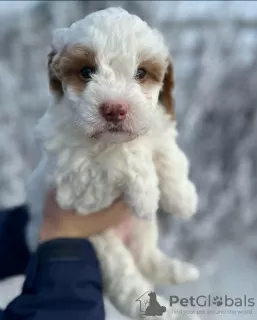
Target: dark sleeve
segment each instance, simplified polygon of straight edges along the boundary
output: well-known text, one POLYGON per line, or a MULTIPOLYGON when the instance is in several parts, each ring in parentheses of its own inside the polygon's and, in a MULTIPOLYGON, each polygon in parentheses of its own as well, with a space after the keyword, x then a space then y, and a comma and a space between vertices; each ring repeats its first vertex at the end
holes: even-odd
POLYGON ((93 247, 89 241, 80 239, 59 239, 45 243, 39 247, 37 253, 33 255, 29 264, 26 274, 26 278, 22 292, 14 301, 10 303, 4 313, 4 320, 88 320, 101 320, 105 319, 101 278, 99 263, 96 257, 93 247))
POLYGON ((10 209, 0 210, 0 266, 0 280, 12 276, 17 275, 24 274, 29 261, 29 252, 25 242, 25 230, 29 215, 26 205, 10 209))

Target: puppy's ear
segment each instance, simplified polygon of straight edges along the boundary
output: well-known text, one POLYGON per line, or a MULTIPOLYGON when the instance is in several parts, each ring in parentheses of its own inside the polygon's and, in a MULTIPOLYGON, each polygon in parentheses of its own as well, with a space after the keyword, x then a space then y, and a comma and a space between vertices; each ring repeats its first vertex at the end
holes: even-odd
POLYGON ((58 78, 56 74, 56 66, 57 62, 55 60, 57 53, 53 48, 52 50, 48 55, 48 72, 49 86, 51 91, 58 100, 62 97, 64 93, 63 90, 61 81, 58 78))
POLYGON ((174 84, 174 77, 173 66, 171 61, 169 61, 164 78, 163 83, 162 89, 159 96, 159 102, 164 106, 166 111, 171 115, 173 120, 175 120, 175 105, 173 96, 174 84))

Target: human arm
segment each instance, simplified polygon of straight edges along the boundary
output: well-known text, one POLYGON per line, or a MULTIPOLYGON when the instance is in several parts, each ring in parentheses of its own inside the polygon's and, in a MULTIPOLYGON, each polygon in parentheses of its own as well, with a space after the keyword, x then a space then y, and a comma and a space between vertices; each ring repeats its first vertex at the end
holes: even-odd
POLYGON ((44 219, 42 225, 40 235, 40 240, 42 243, 31 259, 26 274, 26 278, 21 295, 9 304, 4 313, 4 320, 24 319, 37 320, 45 319, 52 320, 80 319, 101 320, 105 318, 104 311, 101 277, 99 263, 97 259, 93 248, 91 244, 86 238, 91 235, 96 234, 110 227, 120 223, 129 213, 123 201, 119 201, 113 204, 110 208, 87 216, 82 217, 72 212, 63 212, 56 204, 54 194, 50 194, 46 203, 44 219))

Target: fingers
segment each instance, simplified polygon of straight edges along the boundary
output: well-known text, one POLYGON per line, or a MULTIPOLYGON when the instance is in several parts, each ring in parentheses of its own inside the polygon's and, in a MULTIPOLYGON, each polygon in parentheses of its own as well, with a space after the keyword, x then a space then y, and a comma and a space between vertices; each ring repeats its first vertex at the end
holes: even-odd
POLYGON ((90 219, 100 227, 99 232, 109 228, 114 227, 118 225, 128 217, 130 216, 130 211, 123 200, 124 199, 119 199, 109 207, 105 209, 98 212, 93 213, 87 217, 90 219))
POLYGON ((85 216, 76 214, 75 210, 62 210, 58 205, 55 198, 55 191, 51 190, 48 194, 45 205, 43 221, 40 234, 40 240, 44 241, 59 237, 88 237, 102 232, 109 228, 117 226, 119 224, 130 215, 130 211, 126 206, 123 199, 118 199, 109 207, 100 211, 85 216))

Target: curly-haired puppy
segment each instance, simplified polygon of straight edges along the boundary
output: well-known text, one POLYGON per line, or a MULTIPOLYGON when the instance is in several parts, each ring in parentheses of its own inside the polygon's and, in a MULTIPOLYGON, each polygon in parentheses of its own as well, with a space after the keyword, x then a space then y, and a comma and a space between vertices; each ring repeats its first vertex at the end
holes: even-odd
MULTIPOLYGON (((105 208, 122 195, 134 215, 126 224, 127 236, 125 245, 117 236, 118 230, 110 230, 91 239, 100 260, 106 294, 121 312, 133 318, 139 317, 135 300, 146 291, 152 291, 152 283, 181 283, 198 278, 198 270, 189 264, 169 258, 158 249, 156 213, 159 204, 164 211, 181 216, 188 217, 195 213, 197 205, 197 195, 194 186, 188 178, 189 167, 187 159, 176 143, 176 127, 174 119, 173 100, 171 94, 174 85, 172 64, 167 47, 159 32, 151 28, 138 17, 118 8, 110 8, 92 14, 66 28, 57 30, 53 35, 52 50, 49 56, 49 78, 54 100, 37 127, 44 146, 45 155, 30 182, 31 207, 36 219, 41 213, 45 191, 51 185, 57 188, 57 201, 62 208, 75 209, 80 214, 87 214, 105 208), (40 198, 32 194, 41 187, 40 198)), ((27 236, 32 248, 37 242, 31 227, 27 236)), ((179 319, 168 309, 162 319, 179 319)), ((158 300, 163 306, 167 304, 159 296, 158 300)))

